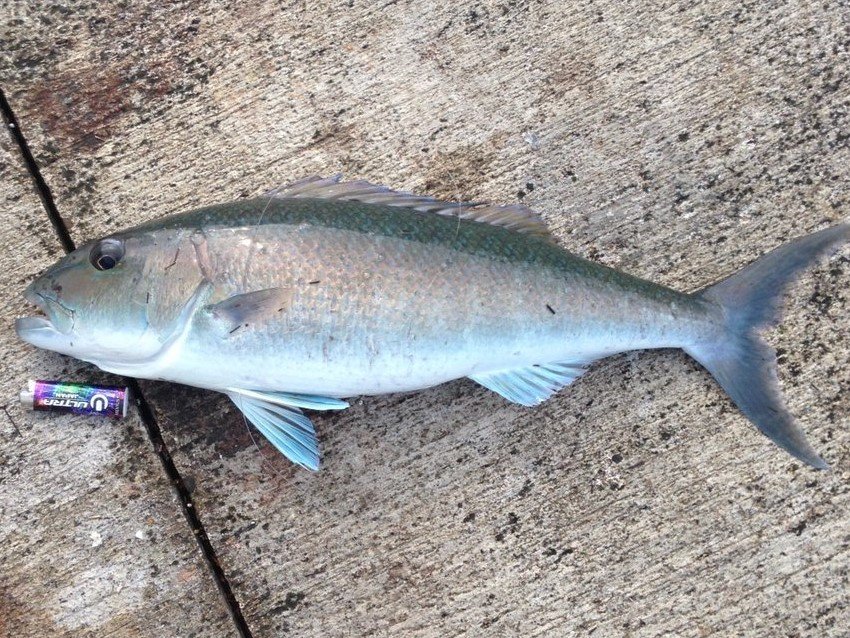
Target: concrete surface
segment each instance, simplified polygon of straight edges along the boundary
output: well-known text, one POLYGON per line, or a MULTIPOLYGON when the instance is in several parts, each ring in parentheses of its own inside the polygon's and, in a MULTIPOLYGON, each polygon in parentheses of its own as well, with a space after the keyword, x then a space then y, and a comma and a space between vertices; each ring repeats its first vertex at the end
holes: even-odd
MULTIPOLYGON (((251 195, 302 175, 338 173, 438 196, 524 202, 541 211, 563 245, 580 254, 681 289, 695 289, 725 276, 781 242, 846 218, 850 207, 849 12, 846 6, 797 2, 565 3, 507 2, 274 3, 143 2, 103 9, 99 4, 14 3, 2 36, 11 55, 0 61, 0 77, 74 236, 79 241, 170 212, 251 195)), ((850 249, 845 249, 793 288, 785 321, 769 338, 781 350, 780 373, 788 403, 834 471, 819 474, 802 467, 757 434, 703 371, 679 352, 629 354, 600 364, 571 387, 535 411, 512 406, 470 382, 459 381, 420 394, 359 399, 348 412, 315 417, 324 450, 323 470, 314 475, 294 469, 261 439, 257 450, 238 415, 221 396, 165 384, 143 384, 254 636, 343 636, 354 635, 841 636, 849 625, 850 461, 850 249)), ((26 355, 6 376, 9 389, 44 370, 79 364, 14 345, 26 355)), ((107 480, 122 482, 134 471, 156 474, 158 465, 121 448, 107 480)), ((122 432, 85 423, 62 432, 80 448, 122 432)), ((51 520, 31 519, 46 538, 62 538, 51 520)), ((23 289, 26 277, 4 275, 4 292, 23 289)), ((85 489, 66 473, 56 480, 73 494, 85 489)), ((108 493, 97 496, 110 513, 120 499, 108 493)), ((43 217, 37 231, 46 243, 52 231, 43 217)), ((151 560, 127 550, 128 566, 151 560)), ((187 615, 186 631, 204 629, 187 615)))

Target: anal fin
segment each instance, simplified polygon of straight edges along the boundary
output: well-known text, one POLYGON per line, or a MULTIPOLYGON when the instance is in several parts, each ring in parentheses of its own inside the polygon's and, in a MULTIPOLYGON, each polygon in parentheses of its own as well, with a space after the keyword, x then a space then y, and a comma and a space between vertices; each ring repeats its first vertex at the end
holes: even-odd
POLYGON ((478 383, 502 396, 512 402, 531 407, 541 403, 563 388, 570 384, 586 370, 584 363, 551 363, 473 375, 469 377, 478 383))

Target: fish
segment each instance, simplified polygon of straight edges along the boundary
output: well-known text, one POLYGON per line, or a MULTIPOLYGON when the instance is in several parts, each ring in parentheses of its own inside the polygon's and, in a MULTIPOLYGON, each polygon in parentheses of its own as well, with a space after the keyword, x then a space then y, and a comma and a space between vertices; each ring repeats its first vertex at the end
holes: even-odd
POLYGON ((812 468, 828 468, 786 407, 778 385, 776 354, 759 333, 780 320, 782 295, 799 273, 850 238, 850 224, 841 223, 782 245, 726 279, 687 294, 582 258, 560 247, 540 216, 524 206, 444 201, 337 176, 307 178, 253 198, 209 206, 148 221, 85 244, 57 261, 28 286, 23 296, 43 314, 16 319, 17 336, 32 345, 87 361, 112 374, 174 382, 224 393, 273 446, 293 462, 313 471, 319 467, 319 442, 307 411, 343 410, 354 396, 416 391, 465 377, 517 404, 534 407, 575 381, 596 361, 621 352, 660 348, 681 348, 708 371, 752 424, 779 446, 812 468))

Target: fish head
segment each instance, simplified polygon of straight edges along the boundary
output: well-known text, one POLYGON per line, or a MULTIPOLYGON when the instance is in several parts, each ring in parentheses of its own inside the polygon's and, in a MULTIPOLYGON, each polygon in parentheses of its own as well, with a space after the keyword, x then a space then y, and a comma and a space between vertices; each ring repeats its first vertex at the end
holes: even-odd
POLYGON ((104 361, 132 361, 145 357, 157 348, 157 338, 150 328, 144 301, 143 276, 151 254, 144 237, 113 235, 87 244, 64 256, 34 280, 25 290, 24 297, 42 311, 43 315, 18 318, 15 325, 18 336, 32 345, 96 363, 104 361))

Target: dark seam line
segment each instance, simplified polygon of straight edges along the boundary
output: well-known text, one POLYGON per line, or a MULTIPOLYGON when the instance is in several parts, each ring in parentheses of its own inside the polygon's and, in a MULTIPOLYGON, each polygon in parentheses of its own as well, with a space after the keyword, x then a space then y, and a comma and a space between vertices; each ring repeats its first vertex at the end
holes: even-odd
MULTIPOLYGON (((192 501, 191 494, 174 463, 152 410, 136 379, 124 377, 124 382, 129 386, 150 441, 180 502, 183 513, 189 525, 241 638, 253 638, 240 607, 192 501)), ((52 224, 66 253, 75 250, 75 244, 56 206, 51 193, 30 150, 17 119, 1 88, 0 91, 0 109, 7 128, 16 143, 52 224)))
POLYGON ((40 198, 62 246, 66 253, 72 252, 75 246, 66 226, 58 212, 50 190, 44 180, 20 128, 18 121, 6 98, 5 94, 0 88, 0 107, 6 126, 16 143, 25 163, 29 173, 35 184, 36 190, 40 198))

